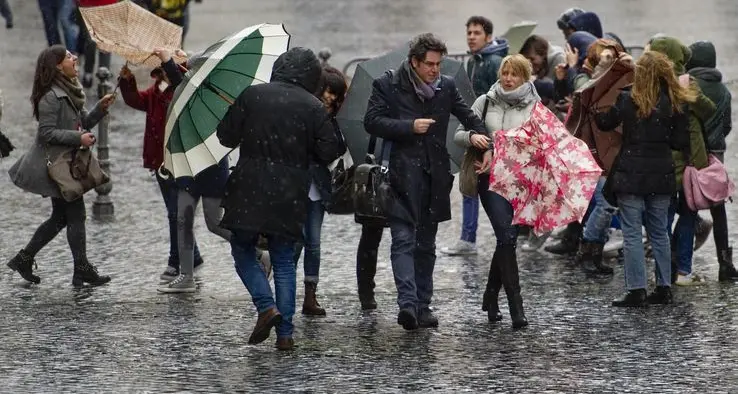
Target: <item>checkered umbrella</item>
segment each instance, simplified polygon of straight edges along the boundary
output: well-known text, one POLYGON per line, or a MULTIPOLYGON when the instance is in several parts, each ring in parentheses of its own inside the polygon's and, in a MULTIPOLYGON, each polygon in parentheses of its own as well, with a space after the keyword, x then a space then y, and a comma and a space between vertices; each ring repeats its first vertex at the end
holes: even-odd
MULTIPOLYGON (((100 50, 115 53, 126 59, 129 64, 156 67, 160 65, 160 61, 158 57, 152 55, 153 50, 158 47, 170 49, 172 53, 181 47, 182 27, 161 18, 130 1, 124 1, 114 4, 95 7, 79 7, 81 14, 91 37, 100 50)), ((175 62, 181 62, 187 59, 173 56, 175 62)))

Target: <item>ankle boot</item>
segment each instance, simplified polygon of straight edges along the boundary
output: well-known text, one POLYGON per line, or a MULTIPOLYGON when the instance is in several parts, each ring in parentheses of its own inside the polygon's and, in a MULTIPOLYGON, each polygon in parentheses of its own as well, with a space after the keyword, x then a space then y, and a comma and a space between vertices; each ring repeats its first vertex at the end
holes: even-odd
POLYGON ((317 301, 316 295, 317 287, 317 283, 311 282, 304 282, 305 288, 305 295, 302 310, 302 314, 312 316, 325 316, 326 312, 320 305, 317 301))
POLYGON ((518 329, 527 326, 528 322, 524 312, 522 297, 520 291, 519 276, 516 253, 516 245, 500 245, 499 269, 501 274, 502 284, 507 295, 509 310, 513 328, 518 329))
POLYGON ((735 282, 738 281, 738 272, 733 264, 732 259, 732 248, 727 248, 727 249, 718 251, 719 271, 719 281, 731 281, 735 282))
POLYGON ((582 268, 583 268, 585 272, 592 274, 601 274, 608 275, 614 272, 613 268, 608 266, 603 263, 603 254, 604 244, 600 244, 587 242, 582 242, 583 247, 587 252, 588 259, 584 260, 582 268))
POLYGON ((75 262, 72 284, 76 287, 81 287, 85 282, 93 286, 99 286, 107 283, 112 279, 108 276, 103 276, 99 275, 96 267, 86 261, 79 263, 75 262))
POLYGON ((501 277, 499 267, 499 257, 500 255, 496 249, 490 265, 486 288, 483 297, 482 310, 487 312, 489 321, 493 322, 502 321, 502 316, 498 303, 499 292, 502 286, 501 277))
POLYGON ((41 280, 39 276, 33 274, 33 270, 36 265, 34 258, 29 254, 23 250, 20 250, 17 255, 12 258, 7 264, 8 267, 13 270, 18 272, 23 279, 27 281, 32 283, 39 284, 41 280))
POLYGON ((561 255, 571 254, 576 253, 583 233, 583 226, 578 222, 573 222, 568 225, 559 242, 545 247, 544 250, 550 253, 561 255))

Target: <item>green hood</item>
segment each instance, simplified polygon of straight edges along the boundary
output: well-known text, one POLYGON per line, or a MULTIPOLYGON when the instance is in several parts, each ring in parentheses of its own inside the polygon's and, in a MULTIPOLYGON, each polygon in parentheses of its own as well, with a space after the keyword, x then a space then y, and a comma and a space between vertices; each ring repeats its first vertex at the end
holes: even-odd
POLYGON ((650 49, 661 53, 667 56, 674 64, 674 70, 678 76, 683 74, 686 72, 685 67, 686 63, 691 59, 691 50, 683 44, 677 39, 669 37, 661 37, 653 40, 650 45, 650 49))

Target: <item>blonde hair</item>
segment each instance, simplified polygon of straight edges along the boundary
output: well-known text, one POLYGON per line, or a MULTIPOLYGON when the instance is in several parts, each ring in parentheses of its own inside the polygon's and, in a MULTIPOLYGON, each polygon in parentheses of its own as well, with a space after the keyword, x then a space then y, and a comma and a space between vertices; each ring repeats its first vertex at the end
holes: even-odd
POLYGON ((503 70, 509 68, 513 75, 522 76, 524 81, 530 80, 533 71, 532 66, 529 60, 521 54, 515 54, 513 55, 509 55, 504 58, 501 63, 498 72, 498 78, 502 76, 503 70))
POLYGON ((669 98, 674 112, 681 113, 683 103, 694 103, 697 99, 699 92, 692 82, 686 87, 681 85, 674 71, 672 62, 663 54, 653 51, 643 53, 636 63, 634 81, 631 96, 637 108, 637 116, 643 119, 649 116, 658 103, 662 81, 667 85, 667 94, 669 98))

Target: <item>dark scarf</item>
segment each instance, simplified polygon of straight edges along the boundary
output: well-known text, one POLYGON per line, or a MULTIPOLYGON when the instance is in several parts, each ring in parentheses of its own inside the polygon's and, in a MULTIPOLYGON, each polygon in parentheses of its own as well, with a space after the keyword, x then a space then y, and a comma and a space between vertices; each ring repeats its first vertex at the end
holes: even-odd
POLYGON ((435 96, 435 92, 440 83, 440 77, 435 81, 431 84, 425 83, 415 71, 407 60, 403 62, 403 66, 410 76, 410 80, 418 97, 423 101, 430 100, 435 96))
POLYGON ((84 108, 86 100, 85 94, 82 86, 77 78, 71 79, 58 72, 53 82, 66 93, 72 102, 77 111, 80 111, 84 108))

